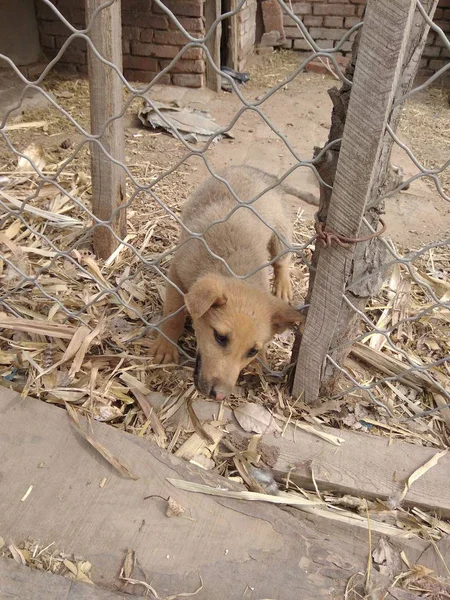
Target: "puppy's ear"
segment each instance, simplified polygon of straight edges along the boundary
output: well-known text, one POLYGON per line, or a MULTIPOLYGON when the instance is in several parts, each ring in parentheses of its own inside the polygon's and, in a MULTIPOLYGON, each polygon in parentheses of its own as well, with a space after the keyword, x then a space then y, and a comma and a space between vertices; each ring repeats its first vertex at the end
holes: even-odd
POLYGON ((189 291, 184 297, 185 304, 188 311, 191 316, 192 320, 196 320, 200 318, 213 306, 223 306, 227 301, 227 297, 225 291, 225 283, 222 277, 211 275, 206 275, 195 282, 189 291))
POLYGON ((303 324, 305 320, 305 315, 284 301, 277 298, 273 298, 273 306, 271 318, 272 328, 273 334, 279 334, 295 323, 303 324))

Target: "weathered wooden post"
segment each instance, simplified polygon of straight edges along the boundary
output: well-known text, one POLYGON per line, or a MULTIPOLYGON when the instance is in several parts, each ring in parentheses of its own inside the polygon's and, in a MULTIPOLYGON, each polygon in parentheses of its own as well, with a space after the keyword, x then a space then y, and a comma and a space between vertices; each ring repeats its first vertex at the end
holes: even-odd
MULTIPOLYGON (((216 67, 220 68, 221 66, 220 48, 221 40, 221 22, 215 29, 211 36, 206 43, 206 46, 210 52, 212 58, 216 67)), ((216 19, 220 17, 221 13, 221 0, 207 0, 204 5, 205 17, 205 31, 208 33, 216 19)), ((221 88, 221 77, 214 69, 209 60, 206 61, 206 86, 216 92, 219 92, 221 88)))
MULTIPOLYGON (((95 216, 102 221, 108 221, 113 231, 122 239, 126 234, 126 212, 124 208, 120 209, 126 198, 125 172, 122 167, 114 163, 105 154, 99 144, 92 142, 90 146, 92 186, 92 209, 95 216)), ((108 120, 121 112, 123 104, 123 85, 116 73, 95 55, 88 46, 88 66, 90 94, 91 133, 99 135, 108 120)), ((89 35, 99 54, 122 70, 121 0, 115 0, 111 5, 103 9, 97 14, 89 35)), ((99 139, 104 149, 119 163, 125 163, 125 144, 123 118, 112 120, 99 139)), ((93 233, 94 250, 97 256, 104 259, 108 258, 117 247, 118 243, 111 230, 104 226, 97 226, 93 233)), ((95 10, 102 4, 104 0, 85 0, 86 14, 86 22, 89 23, 95 10)))
MULTIPOLYGON (((367 235, 370 231, 362 222, 363 216, 376 230, 383 207, 382 197, 390 185, 390 158, 393 141, 386 129, 387 124, 395 131, 400 118, 400 106, 392 107, 412 86, 429 27, 416 8, 416 0, 368 0, 362 32, 355 45, 353 60, 347 72, 350 76, 354 73, 352 89, 345 83, 340 90, 329 90, 333 104, 332 124, 328 142, 342 138, 342 142, 326 154, 317 167, 324 180, 334 188, 332 192, 323 185, 321 191, 321 207, 317 216, 327 230, 349 238, 367 235)), ((310 306, 304 332, 298 350, 297 364, 292 389, 293 395, 311 403, 318 398, 320 391, 325 394, 334 389, 337 376, 336 370, 326 363, 327 353, 340 365, 348 353, 359 317, 350 304, 363 311, 368 299, 379 291, 382 283, 383 252, 379 240, 374 239, 344 248, 337 245, 322 249, 317 243, 313 263, 316 269, 311 279, 308 295, 310 306)), ((431 17, 434 13, 437 0, 425 0, 422 4, 431 17)))

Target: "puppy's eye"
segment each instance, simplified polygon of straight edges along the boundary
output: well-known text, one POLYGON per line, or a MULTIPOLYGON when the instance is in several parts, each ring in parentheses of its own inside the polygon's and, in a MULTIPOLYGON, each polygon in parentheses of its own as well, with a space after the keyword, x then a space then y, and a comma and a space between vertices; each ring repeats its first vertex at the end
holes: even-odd
POLYGON ((253 357, 258 353, 258 349, 256 348, 252 348, 248 351, 247 356, 248 358, 253 357))
POLYGON ((228 343, 229 339, 227 335, 220 334, 219 332, 214 329, 214 336, 216 341, 220 346, 225 347, 228 343))

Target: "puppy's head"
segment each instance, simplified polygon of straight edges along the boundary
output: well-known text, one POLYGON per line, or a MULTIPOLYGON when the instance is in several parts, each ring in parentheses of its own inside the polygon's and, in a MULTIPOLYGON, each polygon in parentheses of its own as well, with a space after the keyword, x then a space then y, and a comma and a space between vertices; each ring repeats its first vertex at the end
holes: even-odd
POLYGON ((232 392, 242 369, 252 361, 276 333, 280 333, 293 324, 303 320, 302 314, 285 302, 264 291, 258 289, 243 281, 217 275, 206 275, 198 280, 184 297, 186 307, 192 319, 197 339, 197 355, 194 379, 197 389, 205 395, 221 401, 232 392))

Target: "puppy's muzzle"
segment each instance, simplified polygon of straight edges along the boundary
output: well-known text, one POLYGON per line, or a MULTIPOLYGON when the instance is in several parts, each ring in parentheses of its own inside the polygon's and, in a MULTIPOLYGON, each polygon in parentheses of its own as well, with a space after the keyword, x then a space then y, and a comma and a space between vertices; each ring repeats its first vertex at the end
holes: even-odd
POLYGON ((202 361, 201 360, 201 355, 197 353, 195 366, 194 371, 194 383, 197 390, 204 395, 210 398, 218 401, 222 401, 225 399, 226 395, 222 392, 216 390, 215 387, 208 382, 202 379, 200 374, 202 361))

